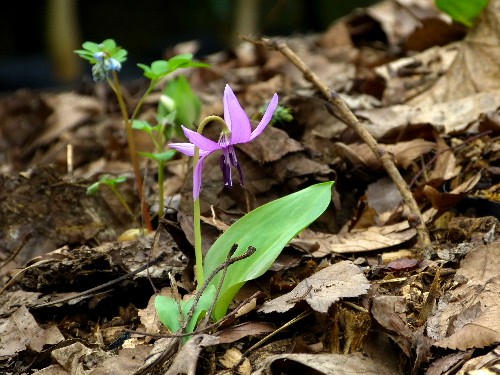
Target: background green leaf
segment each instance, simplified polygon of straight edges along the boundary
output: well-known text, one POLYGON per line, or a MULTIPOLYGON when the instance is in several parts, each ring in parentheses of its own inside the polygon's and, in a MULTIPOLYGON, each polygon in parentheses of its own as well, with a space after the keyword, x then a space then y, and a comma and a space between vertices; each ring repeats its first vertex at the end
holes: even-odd
MULTIPOLYGON (((229 267, 218 299, 216 303, 213 316, 215 320, 220 320, 226 313, 228 307, 237 292, 245 282, 257 278, 266 272, 289 241, 303 229, 309 225, 325 211, 331 200, 331 194, 333 181, 317 184, 259 207, 236 222, 220 236, 212 246, 205 257, 204 272, 206 278, 221 264, 225 261, 227 255, 233 244, 239 244, 233 257, 243 254, 251 246, 256 247, 256 252, 250 257, 235 263, 229 267)), ((209 283, 216 287, 220 280, 220 273, 209 283)))
POLYGON ((444 12, 451 16, 454 21, 461 23, 469 27, 473 25, 474 20, 484 9, 488 5, 489 0, 436 0, 436 5, 444 12))
POLYGON ((189 128, 193 128, 194 124, 198 123, 202 105, 200 100, 192 89, 187 79, 182 75, 167 83, 164 89, 163 94, 171 98, 175 105, 176 110, 175 123, 179 125, 183 125, 189 128))

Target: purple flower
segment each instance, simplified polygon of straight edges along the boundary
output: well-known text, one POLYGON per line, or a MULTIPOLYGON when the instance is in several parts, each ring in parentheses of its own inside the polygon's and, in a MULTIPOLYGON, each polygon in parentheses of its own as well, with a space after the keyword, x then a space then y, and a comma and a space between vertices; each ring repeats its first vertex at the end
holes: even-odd
POLYGON ((269 104, 263 117, 257 127, 252 131, 249 119, 230 87, 226 84, 224 94, 224 120, 228 127, 222 131, 217 143, 194 131, 182 126, 185 135, 191 143, 176 143, 170 144, 170 147, 190 156, 194 155, 195 146, 201 150, 199 152, 200 158, 194 169, 193 178, 193 196, 195 200, 198 199, 201 187, 202 173, 204 159, 212 153, 218 150, 222 150, 222 154, 220 158, 220 165, 223 175, 225 186, 233 186, 231 166, 236 166, 240 177, 240 181, 243 182, 240 164, 238 163, 236 154, 234 149, 234 145, 249 142, 261 134, 270 121, 277 106, 278 102, 278 97, 275 93, 269 104))

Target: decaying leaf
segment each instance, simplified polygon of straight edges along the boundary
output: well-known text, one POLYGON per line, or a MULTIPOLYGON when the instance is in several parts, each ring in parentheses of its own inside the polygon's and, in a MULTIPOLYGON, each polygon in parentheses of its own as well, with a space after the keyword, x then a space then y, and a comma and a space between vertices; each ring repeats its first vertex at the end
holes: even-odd
POLYGON ((465 130, 467 126, 477 120, 481 114, 487 113, 493 111, 497 108, 500 101, 500 91, 492 91, 473 94, 466 97, 436 104, 427 104, 411 106, 409 105, 396 105, 379 109, 357 111, 357 115, 364 119, 366 128, 376 139, 380 139, 390 132, 399 131, 407 127, 422 124, 430 124, 437 130, 443 131, 447 134, 465 130))
POLYGON ((408 222, 404 222, 380 227, 373 226, 358 232, 352 232, 335 235, 320 233, 312 234, 309 232, 299 234, 299 240, 293 243, 300 246, 301 240, 307 243, 311 243, 316 244, 317 249, 312 255, 316 257, 322 257, 331 253, 351 253, 371 251, 385 248, 397 245, 409 240, 416 235, 416 230, 409 227, 408 222))
POLYGON ((178 374, 195 375, 198 358, 204 347, 216 345, 220 342, 217 337, 205 334, 199 334, 192 337, 181 349, 177 354, 172 364, 164 375, 176 375, 178 374))
POLYGON ((323 313, 326 313, 331 305, 342 298, 356 297, 366 293, 370 286, 369 282, 358 267, 349 261, 342 261, 331 265, 317 272, 312 276, 301 281, 292 291, 265 303, 259 310, 264 313, 277 312, 285 312, 291 309, 298 302, 305 301, 310 305, 313 310, 323 313))
MULTIPOLYGON (((400 142, 393 144, 379 144, 379 146, 389 153, 393 155, 397 166, 398 165, 405 169, 416 159, 436 148, 436 143, 420 139, 416 139, 406 142, 400 142)), ((381 161, 375 155, 366 143, 360 143, 347 145, 351 152, 351 153, 344 152, 345 148, 341 147, 338 142, 335 146, 336 153, 340 156, 345 156, 356 166, 369 168, 371 170, 378 170, 382 168, 381 161)))
POLYGON ((437 341, 434 345, 445 348, 464 350, 471 348, 481 348, 500 341, 500 306, 498 302, 500 298, 500 242, 494 242, 487 245, 481 246, 471 250, 461 263, 461 267, 457 272, 456 277, 457 281, 468 280, 450 291, 439 301, 437 311, 429 319, 427 330, 428 335, 437 341))
POLYGON ((53 345, 65 340, 56 325, 52 324, 45 329, 40 327, 26 307, 22 305, 13 313, 9 317, 0 319, 0 358, 5 357, 13 356, 22 351, 29 349, 40 353, 45 345, 53 345))
POLYGON ((357 354, 348 355, 332 354, 281 354, 268 357, 261 367, 251 375, 261 375, 279 373, 315 373, 327 375, 336 375, 340 374, 347 375, 355 375, 359 374, 368 375, 394 375, 398 373, 393 371, 382 364, 368 357, 357 354))
POLYGON ((471 29, 461 44, 456 58, 444 76, 429 90, 413 100, 413 104, 426 105, 471 97, 480 92, 486 93, 500 90, 500 67, 498 63, 500 59, 500 9, 498 0, 490 0, 488 6, 482 13, 475 27, 471 29))

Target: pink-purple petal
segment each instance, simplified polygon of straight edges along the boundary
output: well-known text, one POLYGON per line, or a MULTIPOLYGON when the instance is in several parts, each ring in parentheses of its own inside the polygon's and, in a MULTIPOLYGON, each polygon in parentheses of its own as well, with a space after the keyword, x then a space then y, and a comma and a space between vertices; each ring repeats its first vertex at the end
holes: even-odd
POLYGON ((182 127, 183 131, 185 135, 191 143, 203 150, 211 152, 221 148, 219 144, 207 138, 202 135, 183 126, 182 127))
POLYGON ((193 199, 196 200, 198 199, 200 194, 201 188, 202 177, 202 173, 204 161, 206 155, 200 158, 194 169, 193 174, 193 199))
POLYGON ((230 87, 226 85, 224 93, 224 119, 231 133, 231 144, 244 143, 249 141, 251 131, 251 127, 249 119, 245 112, 239 103, 234 93, 230 87))
POLYGON ((271 120, 275 110, 276 110, 278 103, 278 95, 274 94, 272 99, 269 104, 263 117, 258 125, 251 134, 248 140, 249 141, 253 140, 254 139, 263 132, 263 131, 269 123, 271 120))
POLYGON ((170 146, 170 147, 180 152, 189 156, 194 156, 194 150, 195 146, 191 143, 172 143, 168 145, 170 146))

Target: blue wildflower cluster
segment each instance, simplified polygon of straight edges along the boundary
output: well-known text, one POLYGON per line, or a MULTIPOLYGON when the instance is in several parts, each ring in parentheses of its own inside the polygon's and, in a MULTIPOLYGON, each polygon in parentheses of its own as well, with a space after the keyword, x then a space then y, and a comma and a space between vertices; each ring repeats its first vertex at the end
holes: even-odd
POLYGON ((101 81, 105 79, 111 71, 120 71, 121 67, 121 63, 116 59, 111 57, 107 57, 104 52, 97 52, 93 54, 96 62, 92 67, 92 72, 94 81, 101 81))
POLYGON ((122 63, 126 61, 127 51, 116 45, 115 41, 111 39, 107 39, 101 43, 86 42, 82 45, 83 49, 75 51, 78 55, 87 60, 92 64, 92 72, 94 81, 101 81, 108 77, 112 71, 121 71, 122 63))

